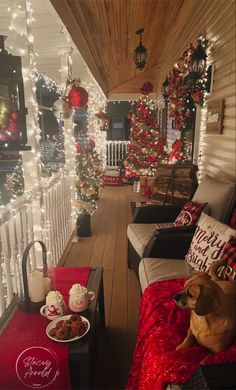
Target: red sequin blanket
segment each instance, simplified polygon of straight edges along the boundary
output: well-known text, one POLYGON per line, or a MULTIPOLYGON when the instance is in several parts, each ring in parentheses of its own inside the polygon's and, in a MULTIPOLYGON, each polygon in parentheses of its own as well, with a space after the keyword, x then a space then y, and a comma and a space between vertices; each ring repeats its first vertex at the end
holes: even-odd
MULTIPOLYGON (((163 390, 168 383, 183 383, 188 380, 199 365, 201 360, 209 353, 206 349, 196 344, 192 348, 183 350, 176 351, 175 348, 185 338, 189 324, 189 319, 190 313, 178 307, 172 298, 176 292, 182 289, 185 279, 178 279, 152 283, 146 288, 141 299, 137 341, 133 356, 133 360, 128 379, 127 390, 135 389, 144 390, 163 390)), ((225 351, 208 358, 204 364, 217 364, 229 361, 236 361, 236 339, 234 344, 225 351)))

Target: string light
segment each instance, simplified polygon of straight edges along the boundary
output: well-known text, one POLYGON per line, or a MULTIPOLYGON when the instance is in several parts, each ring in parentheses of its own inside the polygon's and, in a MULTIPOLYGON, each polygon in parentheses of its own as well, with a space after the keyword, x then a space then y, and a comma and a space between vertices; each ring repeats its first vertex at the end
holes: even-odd
POLYGON ((36 82, 41 82, 41 87, 45 89, 47 89, 48 92, 54 92, 61 96, 62 92, 62 85, 57 83, 45 74, 40 72, 39 70, 36 70, 34 78, 36 82))
MULTIPOLYGON (((51 183, 48 178, 42 178, 40 173, 45 167, 41 160, 42 158, 40 151, 41 131, 38 124, 38 118, 42 113, 39 109, 36 97, 36 82, 40 80, 42 88, 46 88, 49 92, 54 91, 61 94, 65 85, 56 83, 43 73, 39 72, 37 68, 37 59, 38 55, 33 49, 34 39, 32 31, 32 25, 35 21, 32 7, 30 1, 27 0, 18 7, 16 2, 12 1, 7 9, 10 13, 10 18, 9 29, 11 33, 7 39, 6 46, 8 50, 17 55, 23 56, 28 54, 29 64, 23 66, 22 72, 26 91, 31 91, 31 96, 26 95, 26 99, 29 113, 27 117, 28 137, 36 142, 32 145, 32 152, 26 152, 35 157, 27 160, 25 158, 22 167, 24 177, 31 178, 32 186, 26 188, 22 197, 16 200, 12 199, 10 203, 6 206, 0 206, 0 210, 6 215, 9 212, 13 214, 17 212, 19 202, 25 206, 34 199, 40 200, 41 192, 40 188, 45 188, 44 197, 48 195, 51 183)), ((98 84, 93 80, 91 75, 91 81, 84 84, 84 88, 88 90, 89 96, 87 115, 88 119, 88 134, 95 142, 97 151, 102 159, 104 168, 106 163, 106 133, 100 131, 98 122, 95 114, 101 109, 105 109, 106 105, 106 99, 98 84)), ((68 176, 71 184, 69 190, 71 193, 71 216, 76 217, 76 209, 74 201, 74 183, 75 169, 73 168, 75 161, 75 156, 74 139, 71 135, 71 128, 73 134, 73 125, 71 120, 60 124, 65 137, 65 148, 67 151, 67 161, 68 165, 62 168, 62 163, 58 172, 54 174, 53 180, 62 180, 68 176)), ((50 222, 45 216, 45 206, 43 201, 41 212, 42 228, 36 230, 41 232, 48 242, 49 239, 48 234, 50 227, 50 222)), ((60 70, 62 76, 69 71, 65 63, 60 70)), ((65 28, 64 31, 67 43, 71 45, 72 42, 65 28)), ((72 65, 72 59, 70 55, 68 64, 72 65)))

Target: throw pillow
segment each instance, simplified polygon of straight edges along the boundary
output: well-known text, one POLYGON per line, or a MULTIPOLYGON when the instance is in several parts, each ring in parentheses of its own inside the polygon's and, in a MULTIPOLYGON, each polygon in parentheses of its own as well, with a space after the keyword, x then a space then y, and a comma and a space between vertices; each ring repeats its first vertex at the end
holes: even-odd
POLYGON ((216 180, 207 176, 205 176, 199 185, 192 199, 192 201, 200 203, 207 201, 210 209, 210 215, 214 218, 223 222, 228 220, 230 211, 233 205, 234 200, 235 186, 234 182, 227 183, 223 183, 216 180))
POLYGON ((234 238, 232 239, 230 239, 230 240, 225 246, 221 256, 222 261, 224 261, 224 265, 220 266, 217 270, 216 274, 220 279, 225 280, 236 281, 236 239, 234 238))
POLYGON ((206 207, 207 203, 197 203, 192 201, 188 201, 184 206, 181 211, 180 213, 174 222, 173 225, 175 228, 185 226, 191 226, 195 224, 198 220, 204 208, 206 207))
POLYGON ((234 229, 236 229, 236 207, 235 207, 232 212, 231 217, 230 215, 229 226, 232 227, 234 229))
POLYGON ((208 272, 210 266, 215 260, 219 259, 226 244, 230 239, 232 237, 236 237, 236 231, 228 226, 203 213, 202 214, 197 225, 196 230, 194 235, 188 252, 186 256, 186 260, 188 264, 194 268, 198 272, 208 272))

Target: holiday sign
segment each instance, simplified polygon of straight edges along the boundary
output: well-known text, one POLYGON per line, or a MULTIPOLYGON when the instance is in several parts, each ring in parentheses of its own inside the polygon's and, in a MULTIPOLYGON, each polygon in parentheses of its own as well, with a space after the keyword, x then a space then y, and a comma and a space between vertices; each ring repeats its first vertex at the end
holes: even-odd
POLYGON ((223 126, 224 108, 224 101, 223 99, 219 99, 217 100, 211 101, 207 103, 207 112, 206 129, 206 133, 209 134, 222 134, 223 130, 223 126))

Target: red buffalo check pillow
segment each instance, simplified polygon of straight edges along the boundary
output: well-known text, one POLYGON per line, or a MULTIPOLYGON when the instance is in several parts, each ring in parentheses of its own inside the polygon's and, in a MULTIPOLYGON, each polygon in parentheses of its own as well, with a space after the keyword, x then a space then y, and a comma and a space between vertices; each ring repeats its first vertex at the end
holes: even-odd
POLYGON ((223 280, 236 281, 236 240, 235 238, 231 238, 227 244, 225 246, 222 253, 221 258, 224 262, 224 265, 220 266, 217 270, 216 273, 219 278, 223 280))
POLYGON ((207 205, 207 203, 197 203, 192 201, 188 201, 184 206, 176 219, 173 224, 173 227, 178 228, 176 227, 191 226, 195 224, 196 224, 203 210, 207 205))

